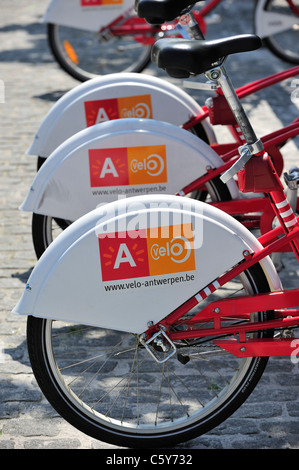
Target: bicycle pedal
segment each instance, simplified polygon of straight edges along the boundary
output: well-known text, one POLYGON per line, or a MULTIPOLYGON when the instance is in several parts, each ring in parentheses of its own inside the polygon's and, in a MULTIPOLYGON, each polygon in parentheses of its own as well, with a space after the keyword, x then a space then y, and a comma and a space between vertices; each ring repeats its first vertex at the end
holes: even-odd
POLYGON ((299 168, 295 167, 292 167, 289 171, 289 173, 286 172, 283 174, 285 182, 289 189, 296 190, 298 189, 299 179, 299 168))
POLYGON ((209 81, 204 83, 202 82, 194 82, 184 81, 183 84, 184 87, 187 88, 202 90, 205 90, 212 91, 217 89, 217 85, 215 85, 215 83, 209 81))
POLYGON ((177 357, 178 361, 184 365, 188 363, 190 361, 190 357, 188 355, 179 353, 178 352, 177 357))

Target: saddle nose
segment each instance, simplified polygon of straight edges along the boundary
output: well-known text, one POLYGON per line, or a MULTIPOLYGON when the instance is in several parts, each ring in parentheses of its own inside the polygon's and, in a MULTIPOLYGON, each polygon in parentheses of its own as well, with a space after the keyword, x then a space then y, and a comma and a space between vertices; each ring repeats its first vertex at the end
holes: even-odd
POLYGON ((187 78, 191 75, 199 75, 214 67, 221 60, 231 54, 255 50, 259 48, 262 44, 261 40, 258 36, 251 34, 247 34, 214 40, 194 40, 174 38, 161 39, 156 42, 152 49, 152 61, 156 63, 158 67, 162 68, 171 76, 177 78, 187 78))
MULTIPOLYGON (((197 0, 135 0, 135 9, 139 17, 145 18, 148 23, 153 24, 161 24, 167 21, 171 21, 181 15, 186 11, 190 10, 194 4, 198 2, 197 0)), ((204 0, 199 0, 199 3, 202 1, 204 0)))

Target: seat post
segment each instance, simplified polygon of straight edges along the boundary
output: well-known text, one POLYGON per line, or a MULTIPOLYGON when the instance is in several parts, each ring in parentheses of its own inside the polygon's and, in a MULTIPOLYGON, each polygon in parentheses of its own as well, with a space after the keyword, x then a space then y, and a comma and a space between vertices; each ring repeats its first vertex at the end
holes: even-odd
POLYGON ((217 82, 217 84, 221 89, 229 105, 238 124, 247 144, 252 145, 256 144, 258 139, 253 129, 246 113, 237 95, 229 77, 223 65, 221 65, 206 72, 207 78, 212 81, 217 82))
POLYGON ((223 65, 219 65, 212 69, 208 70, 205 74, 208 79, 216 83, 221 89, 227 101, 244 137, 246 144, 240 147, 239 150, 240 158, 221 176, 221 180, 226 183, 236 174, 239 172, 254 154, 261 154, 264 148, 261 140, 257 138, 246 113, 237 95, 229 77, 223 65))
POLYGON ((198 23, 195 19, 192 10, 187 13, 181 16, 179 20, 180 25, 184 28, 185 25, 187 25, 191 32, 194 39, 197 40, 204 40, 205 38, 198 23))

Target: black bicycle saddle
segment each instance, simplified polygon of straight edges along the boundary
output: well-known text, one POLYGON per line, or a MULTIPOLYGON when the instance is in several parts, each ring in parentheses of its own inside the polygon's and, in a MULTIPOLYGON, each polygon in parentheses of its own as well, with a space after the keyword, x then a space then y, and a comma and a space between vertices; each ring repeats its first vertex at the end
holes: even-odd
POLYGON ((216 63, 230 54, 254 50, 259 48, 262 44, 261 40, 258 36, 251 34, 246 34, 214 40, 194 40, 175 38, 160 39, 153 45, 152 52, 152 61, 167 72, 171 76, 177 78, 186 78, 192 75, 199 75, 214 67, 216 63))
POLYGON ((161 24, 167 21, 171 21, 176 18, 182 15, 185 11, 189 11, 195 3, 198 3, 198 0, 135 0, 135 9, 139 17, 145 18, 148 23, 153 24, 161 24))

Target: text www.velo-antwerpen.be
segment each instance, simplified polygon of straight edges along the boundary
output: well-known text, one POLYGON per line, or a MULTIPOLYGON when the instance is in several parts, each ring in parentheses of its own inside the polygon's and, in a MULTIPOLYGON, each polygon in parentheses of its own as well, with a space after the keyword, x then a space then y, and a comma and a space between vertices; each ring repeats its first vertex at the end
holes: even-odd
POLYGON ((193 274, 189 274, 185 273, 185 275, 173 276, 168 278, 156 279, 156 278, 148 280, 142 281, 138 281, 136 280, 119 283, 115 285, 108 285, 104 286, 105 291, 111 291, 126 290, 142 288, 162 286, 173 285, 177 283, 194 281, 195 277, 193 274))
POLYGON ((159 185, 159 186, 150 187, 146 187, 136 188, 137 187, 129 188, 115 188, 107 190, 103 189, 99 190, 93 190, 92 193, 93 196, 117 195, 128 194, 139 194, 158 193, 165 192, 166 190, 166 186, 159 185))

